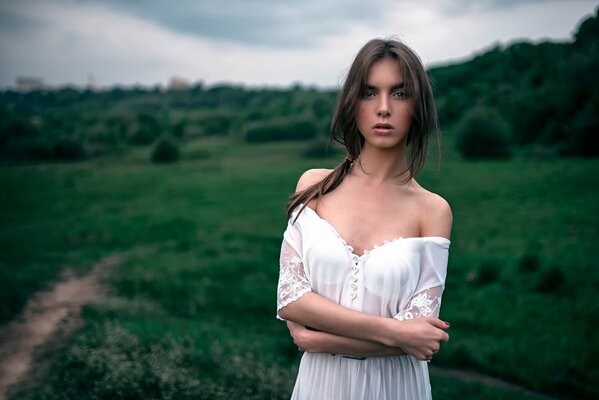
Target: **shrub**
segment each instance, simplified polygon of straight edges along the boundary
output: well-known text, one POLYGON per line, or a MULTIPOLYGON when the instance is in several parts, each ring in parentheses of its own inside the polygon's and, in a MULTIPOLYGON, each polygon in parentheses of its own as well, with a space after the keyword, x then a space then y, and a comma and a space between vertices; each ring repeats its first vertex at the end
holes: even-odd
POLYGON ((63 139, 56 142, 53 149, 54 159, 61 160, 68 160, 72 161, 85 159, 87 155, 84 146, 80 143, 74 140, 70 139, 63 139))
POLYGON ((18 393, 18 398, 93 399, 194 399, 202 398, 202 382, 196 371, 184 365, 191 346, 188 339, 177 340, 167 337, 149 342, 144 342, 117 324, 107 323, 96 327, 97 332, 79 335, 56 361, 60 368, 50 371, 39 389, 40 397, 26 393, 18 393), (70 382, 66 386, 61 382, 70 382))
POLYGON ((538 255, 533 253, 525 253, 520 259, 518 265, 520 271, 525 272, 534 272, 538 270, 540 265, 540 261, 538 255))
POLYGON ((317 130, 316 126, 312 120, 306 119, 287 119, 283 120, 270 121, 257 124, 246 130, 245 135, 246 141, 251 142, 262 142, 288 140, 307 140, 315 137, 317 130))
POLYGON ((482 263, 478 271, 475 282, 479 285, 484 285, 491 284, 495 282, 499 279, 499 266, 495 262, 487 261, 482 263))
POLYGON ((137 116, 138 127, 134 133, 129 139, 132 144, 141 145, 145 145, 149 144, 153 142, 161 135, 162 129, 159 121, 153 116, 146 113, 142 113, 137 116))
POLYGON ((539 273, 535 288, 536 291, 544 293, 559 293, 564 286, 565 282, 565 276, 561 269, 556 266, 552 266, 551 268, 542 270, 539 273))
POLYGON ((599 137, 597 133, 599 130, 599 117, 597 114, 597 108, 590 105, 584 109, 572 120, 567 129, 568 135, 568 139, 565 148, 562 152, 565 155, 578 155, 588 157, 595 157, 599 156, 599 137))
POLYGON ((210 136, 221 136, 228 135, 232 128, 235 117, 234 115, 225 113, 212 113, 204 116, 196 122, 200 128, 203 135, 210 136))
POLYGON ((25 155, 29 158, 36 160, 51 160, 54 156, 54 152, 52 144, 44 141, 35 141, 25 148, 25 155))
POLYGON ((155 163, 168 163, 176 161, 179 159, 179 150, 176 144, 172 140, 168 139, 161 139, 156 145, 151 155, 151 161, 155 163))
POLYGON ((151 143, 155 141, 159 135, 159 131, 155 131, 146 127, 141 127, 136 130, 134 134, 129 137, 129 142, 136 145, 146 145, 151 143))
POLYGON ((2 117, 0 120, 0 137, 2 142, 6 141, 7 139, 12 137, 17 139, 30 138, 37 136, 39 132, 35 126, 26 118, 12 117, 2 117))
POLYGON ((462 156, 468 159, 495 158, 507 158, 511 155, 510 146, 510 130, 508 125, 499 113, 493 109, 479 107, 471 110, 465 115, 456 128, 457 138, 457 146, 458 150, 462 156))
POLYGON ((337 155, 343 154, 343 151, 340 147, 330 143, 329 141, 321 139, 322 140, 317 140, 310 143, 303 152, 303 156, 306 158, 324 158, 337 155))
POLYGON ((179 138, 181 138, 185 136, 185 132, 187 124, 187 122, 184 118, 173 125, 172 129, 172 133, 174 137, 179 138))

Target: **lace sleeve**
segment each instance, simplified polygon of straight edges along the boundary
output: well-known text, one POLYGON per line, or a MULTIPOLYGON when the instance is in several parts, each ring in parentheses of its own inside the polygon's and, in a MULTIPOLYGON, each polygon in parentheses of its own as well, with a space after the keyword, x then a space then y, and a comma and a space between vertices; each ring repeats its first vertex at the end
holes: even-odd
POLYGON ((441 298, 443 290, 443 285, 427 289, 418 293, 412 297, 406 308, 393 317, 400 321, 422 317, 431 317, 438 318, 441 304, 441 298))
POLYGON ((297 300, 305 294, 311 291, 311 287, 304 266, 303 260, 298 252, 291 244, 294 241, 297 247, 301 248, 301 242, 297 242, 301 237, 297 232, 289 231, 296 228, 290 225, 285 233, 281 249, 280 260, 280 269, 277 293, 277 319, 285 320, 279 316, 279 311, 284 307, 297 300))
POLYGON ((449 240, 441 238, 434 238, 422 243, 419 253, 420 272, 418 282, 413 294, 406 307, 400 310, 394 318, 400 320, 404 320, 422 317, 433 317, 438 318, 441 304, 441 298, 443 293, 447 271, 449 240))

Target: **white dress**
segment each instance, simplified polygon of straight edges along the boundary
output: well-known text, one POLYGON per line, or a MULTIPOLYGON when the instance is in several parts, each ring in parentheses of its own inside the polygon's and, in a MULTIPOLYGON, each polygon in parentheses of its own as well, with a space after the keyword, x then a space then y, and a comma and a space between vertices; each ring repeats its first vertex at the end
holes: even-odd
MULTIPOLYGON (((402 320, 424 316, 438 316, 447 268, 449 240, 441 237, 421 237, 399 238, 387 241, 360 255, 354 254, 353 249, 339 234, 333 226, 307 206, 293 223, 303 205, 299 205, 293 212, 283 236, 280 261, 280 270, 277 301, 277 318, 281 319, 278 311, 310 291, 321 295, 345 307, 370 314, 402 320)), ((432 399, 428 371, 428 363, 408 355, 359 359, 325 353, 306 353, 302 356, 292 398, 309 400, 390 399, 415 400, 432 399)))

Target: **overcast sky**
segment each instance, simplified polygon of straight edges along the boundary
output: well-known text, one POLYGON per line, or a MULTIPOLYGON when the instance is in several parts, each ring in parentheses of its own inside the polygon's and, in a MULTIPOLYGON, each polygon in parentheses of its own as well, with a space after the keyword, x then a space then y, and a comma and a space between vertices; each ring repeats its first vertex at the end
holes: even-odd
POLYGON ((146 85, 165 84, 173 76, 206 83, 234 82, 249 85, 286 85, 297 83, 337 88, 359 47, 372 37, 395 36, 410 45, 428 66, 467 58, 497 42, 508 43, 514 40, 568 40, 582 19, 592 14, 599 3, 591 0, 345 0, 223 0, 103 0, 0 0, 0 88, 13 87, 17 76, 34 76, 51 85, 70 83, 85 85, 92 74, 98 86, 142 84, 146 85))

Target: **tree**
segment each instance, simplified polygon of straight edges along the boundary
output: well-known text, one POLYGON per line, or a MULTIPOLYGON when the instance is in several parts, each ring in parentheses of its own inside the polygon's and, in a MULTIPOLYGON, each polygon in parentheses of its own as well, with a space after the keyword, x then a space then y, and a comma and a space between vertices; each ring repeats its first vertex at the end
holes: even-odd
POLYGON ((468 159, 497 158, 508 158, 511 154, 511 145, 509 125, 505 121, 501 115, 494 109, 478 107, 469 111, 459 123, 456 128, 457 138, 457 146, 458 150, 462 156, 468 159))
POLYGON ((171 163, 177 161, 179 158, 179 150, 176 144, 172 140, 165 138, 159 140, 154 149, 151 156, 151 161, 155 163, 171 163))

